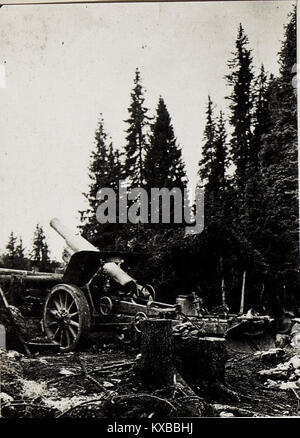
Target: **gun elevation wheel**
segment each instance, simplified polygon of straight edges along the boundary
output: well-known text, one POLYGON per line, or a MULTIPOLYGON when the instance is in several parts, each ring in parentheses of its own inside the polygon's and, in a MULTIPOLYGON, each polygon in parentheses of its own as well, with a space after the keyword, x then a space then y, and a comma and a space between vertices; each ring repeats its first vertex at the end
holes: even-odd
POLYGON ((100 313, 105 316, 109 315, 111 313, 113 306, 112 300, 107 296, 104 296, 100 298, 100 303, 99 307, 100 309, 100 313))
POLYGON ((134 327, 137 333, 141 333, 141 321, 145 320, 147 319, 147 315, 143 312, 139 312, 135 315, 134 322, 134 327))
POLYGON ((76 286, 64 284, 59 284, 53 288, 47 298, 44 309, 43 322, 44 330, 47 337, 54 342, 60 344, 61 351, 66 352, 72 351, 81 344, 87 337, 89 333, 91 324, 91 319, 89 306, 86 298, 83 292, 76 286))

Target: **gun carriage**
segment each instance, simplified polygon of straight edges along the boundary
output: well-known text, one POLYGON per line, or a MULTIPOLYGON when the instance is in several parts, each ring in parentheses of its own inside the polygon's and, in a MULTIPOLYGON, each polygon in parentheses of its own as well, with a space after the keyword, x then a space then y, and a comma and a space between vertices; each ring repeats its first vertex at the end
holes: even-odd
POLYGON ((45 333, 49 339, 60 344, 62 351, 71 351, 80 345, 87 337, 92 328, 96 327, 101 330, 109 330, 115 328, 122 330, 133 328, 136 332, 140 331, 140 320, 151 317, 175 319, 178 312, 178 305, 170 305, 155 301, 155 292, 151 285, 141 285, 120 267, 124 261, 124 254, 120 252, 102 252, 92 245, 81 236, 75 236, 56 218, 49 223, 65 240, 68 247, 65 254, 69 253, 70 259, 61 282, 53 287, 48 296, 45 303, 43 319, 43 325, 45 333))

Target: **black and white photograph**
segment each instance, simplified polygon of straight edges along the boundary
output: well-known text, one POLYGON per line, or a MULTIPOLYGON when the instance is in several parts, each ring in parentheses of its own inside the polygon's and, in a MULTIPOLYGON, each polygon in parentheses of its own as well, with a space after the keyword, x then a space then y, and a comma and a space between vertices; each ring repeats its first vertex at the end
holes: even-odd
POLYGON ((106 431, 142 437, 144 431, 196 435, 193 421, 204 418, 251 418, 300 417, 300 293, 297 102, 297 1, 264 0, 260 1, 228 1, 12 4, 0 4, 0 199, 1 217, 0 240, 0 419, 98 419, 108 421, 106 431))

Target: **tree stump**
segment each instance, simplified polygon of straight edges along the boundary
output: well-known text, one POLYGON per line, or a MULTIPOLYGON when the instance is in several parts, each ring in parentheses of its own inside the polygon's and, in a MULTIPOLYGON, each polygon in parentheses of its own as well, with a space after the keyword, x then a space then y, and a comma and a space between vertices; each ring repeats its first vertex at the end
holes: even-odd
POLYGON ((213 386, 217 383, 224 383, 225 379, 225 365, 227 357, 226 348, 226 342, 224 338, 210 337, 200 337, 195 334, 190 333, 189 335, 185 334, 181 336, 177 335, 175 338, 175 344, 177 364, 179 370, 188 383, 195 385, 213 386))
POLYGON ((137 372, 145 384, 149 384, 153 386, 161 387, 174 384, 175 364, 174 344, 172 326, 172 321, 164 319, 147 319, 141 322, 141 358, 137 368, 137 372))
POLYGON ((226 343, 225 339, 221 338, 211 337, 204 337, 198 339, 197 351, 197 365, 198 371, 200 375, 199 377, 201 381, 205 381, 207 383, 214 383, 218 382, 223 383, 225 382, 225 365, 227 358, 226 347, 226 343))

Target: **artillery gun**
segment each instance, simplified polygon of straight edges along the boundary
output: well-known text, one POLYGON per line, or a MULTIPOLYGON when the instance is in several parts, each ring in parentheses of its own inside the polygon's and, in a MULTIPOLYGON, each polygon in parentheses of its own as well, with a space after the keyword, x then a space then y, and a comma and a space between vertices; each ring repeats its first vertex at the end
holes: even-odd
POLYGON ((50 221, 51 227, 63 237, 68 247, 64 254, 68 253, 70 257, 67 267, 60 283, 55 285, 51 290, 46 300, 43 315, 43 326, 46 336, 51 340, 60 344, 61 350, 65 352, 71 351, 83 343, 91 330, 96 327, 101 330, 110 330, 114 328, 123 329, 133 328, 136 332, 140 332, 140 321, 149 317, 176 319, 179 306, 156 302, 154 288, 150 285, 141 285, 120 267, 124 261, 124 253, 115 251, 103 252, 94 246, 81 236, 75 236, 56 218, 50 221))

